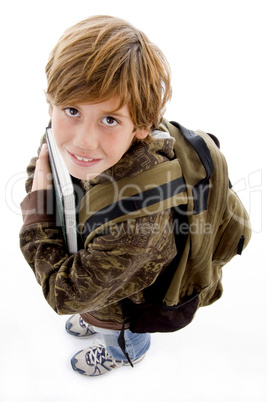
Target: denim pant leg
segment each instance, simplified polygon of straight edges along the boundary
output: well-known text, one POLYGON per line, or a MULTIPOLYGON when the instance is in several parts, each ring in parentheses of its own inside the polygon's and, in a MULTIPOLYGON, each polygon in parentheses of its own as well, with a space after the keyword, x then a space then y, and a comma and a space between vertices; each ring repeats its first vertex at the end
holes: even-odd
MULTIPOLYGON (((150 346, 151 337, 149 333, 140 334, 136 333, 132 333, 129 329, 124 332, 126 350, 131 360, 133 361, 139 358, 146 353, 150 346)), ((101 333, 104 342, 107 350, 110 355, 114 358, 118 360, 126 360, 125 356, 118 344, 118 338, 121 331, 109 330, 103 329, 95 327, 96 332, 101 333)))

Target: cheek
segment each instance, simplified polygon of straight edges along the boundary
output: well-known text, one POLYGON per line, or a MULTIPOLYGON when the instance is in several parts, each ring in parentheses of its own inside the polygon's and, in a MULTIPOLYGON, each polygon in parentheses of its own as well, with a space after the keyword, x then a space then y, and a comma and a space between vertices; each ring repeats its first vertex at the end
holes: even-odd
POLYGON ((130 147, 132 143, 133 137, 132 135, 124 135, 124 136, 120 134, 116 137, 111 138, 106 142, 102 144, 105 146, 105 151, 109 156, 111 158, 115 161, 118 162, 121 158, 127 151, 130 147))
POLYGON ((116 141, 115 141, 111 139, 107 139, 109 140, 104 141, 106 140, 101 141, 100 145, 99 143, 99 149, 100 147, 109 158, 117 158, 117 156, 119 152, 118 146, 116 146, 116 141))
POLYGON ((52 127, 55 138, 58 146, 59 146, 67 142, 69 142, 71 137, 69 127, 61 121, 57 119, 53 119, 52 122, 52 127))

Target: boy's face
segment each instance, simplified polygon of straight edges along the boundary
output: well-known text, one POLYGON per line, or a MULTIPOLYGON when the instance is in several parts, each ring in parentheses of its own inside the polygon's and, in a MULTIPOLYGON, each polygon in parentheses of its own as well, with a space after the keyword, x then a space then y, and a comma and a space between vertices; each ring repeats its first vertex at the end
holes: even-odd
POLYGON ((131 119, 127 105, 124 106, 113 114, 112 112, 119 104, 119 97, 113 97, 108 100, 100 103, 92 104, 82 104, 70 105, 67 107, 53 106, 50 111, 53 131, 59 150, 71 175, 79 179, 90 180, 117 163, 129 148, 134 138, 144 139, 148 134, 148 130, 138 130, 134 132, 134 125, 131 119))

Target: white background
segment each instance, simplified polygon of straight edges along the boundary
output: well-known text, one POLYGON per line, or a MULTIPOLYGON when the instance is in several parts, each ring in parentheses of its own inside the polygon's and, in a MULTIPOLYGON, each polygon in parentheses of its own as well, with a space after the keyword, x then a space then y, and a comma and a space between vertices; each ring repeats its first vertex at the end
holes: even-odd
POLYGON ((3 187, 1 199, 1 283, 0 402, 16 402, 131 401, 231 402, 236 401, 260 402, 267 401, 266 290, 266 214, 263 209, 266 204, 266 96, 267 85, 266 38, 266 1, 256 0, 203 0, 166 0, 102 1, 78 0, 14 1, 10 0, 1 6, 1 180, 3 187), (199 310, 194 322, 182 331, 172 334, 156 334, 146 359, 133 369, 125 367, 99 378, 87 378, 72 371, 69 361, 74 354, 88 345, 88 341, 73 339, 64 332, 64 324, 67 317, 57 316, 45 301, 40 288, 19 249, 18 233, 22 222, 18 205, 24 196, 25 167, 35 153, 48 120, 47 107, 43 93, 46 86, 44 70, 49 53, 64 30, 79 20, 93 14, 109 14, 127 19, 143 31, 163 50, 171 65, 173 78, 173 97, 165 116, 191 129, 201 129, 215 134, 221 140, 221 148, 228 161, 231 179, 251 215, 253 234, 251 242, 242 257, 237 257, 224 268, 224 294, 221 300, 209 307, 199 310))

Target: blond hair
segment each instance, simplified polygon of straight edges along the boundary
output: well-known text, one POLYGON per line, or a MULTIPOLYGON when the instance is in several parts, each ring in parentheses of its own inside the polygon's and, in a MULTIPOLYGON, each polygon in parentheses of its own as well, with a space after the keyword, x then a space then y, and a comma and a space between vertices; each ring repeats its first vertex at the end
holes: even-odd
POLYGON ((127 103, 135 128, 157 127, 161 120, 167 103, 171 96, 170 71, 166 58, 157 46, 150 42, 146 35, 127 22, 118 18, 109 16, 94 16, 80 22, 66 30, 53 50, 46 67, 46 72, 48 84, 46 94, 48 102, 53 105, 74 105, 80 103, 97 103, 118 95, 121 101, 118 109, 127 103))

